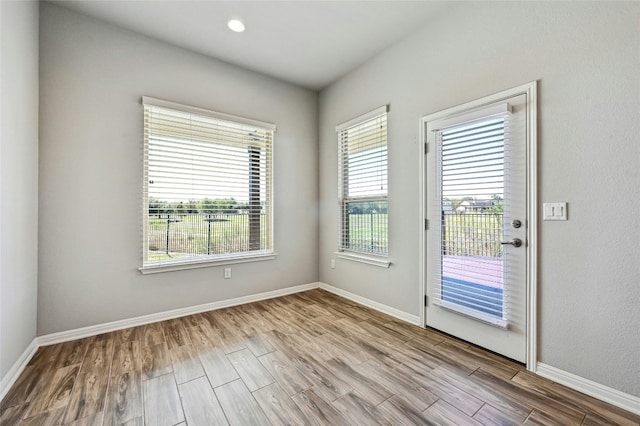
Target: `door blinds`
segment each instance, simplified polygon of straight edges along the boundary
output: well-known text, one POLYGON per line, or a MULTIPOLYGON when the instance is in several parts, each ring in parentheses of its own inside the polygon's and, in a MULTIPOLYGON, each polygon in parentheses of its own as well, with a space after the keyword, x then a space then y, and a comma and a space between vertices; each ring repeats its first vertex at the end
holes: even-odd
POLYGON ((501 106, 502 113, 493 113, 470 121, 462 120, 436 130, 437 183, 438 199, 436 204, 441 217, 440 230, 440 251, 436 289, 436 304, 488 321, 496 325, 506 326, 504 256, 501 243, 503 239, 503 216, 505 203, 505 160, 508 155, 508 131, 509 121, 508 106, 501 106))
POLYGON ((143 211, 145 238, 144 265, 199 261, 204 259, 272 251, 272 149, 275 126, 246 119, 144 97, 144 190, 143 211))

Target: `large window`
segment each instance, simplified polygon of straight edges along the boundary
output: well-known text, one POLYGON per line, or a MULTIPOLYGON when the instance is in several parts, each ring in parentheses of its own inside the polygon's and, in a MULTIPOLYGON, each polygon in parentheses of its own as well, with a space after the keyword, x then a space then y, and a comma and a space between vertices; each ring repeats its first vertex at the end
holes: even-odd
POLYGON ((200 265, 204 263, 258 259, 273 252, 272 233, 272 149, 275 126, 270 124, 144 97, 144 162, 143 217, 144 231, 143 270, 170 265, 200 265))
POLYGON ((340 219, 339 252, 383 256, 388 255, 387 184, 387 107, 383 106, 369 113, 354 119, 337 127, 339 142, 339 199, 340 219))

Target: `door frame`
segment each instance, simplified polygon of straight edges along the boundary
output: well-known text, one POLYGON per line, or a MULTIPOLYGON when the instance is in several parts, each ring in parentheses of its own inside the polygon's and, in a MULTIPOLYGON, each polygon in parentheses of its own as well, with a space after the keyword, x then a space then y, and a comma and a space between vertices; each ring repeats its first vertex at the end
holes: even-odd
POLYGON ((420 227, 423 231, 420 238, 419 255, 419 301, 422 306, 419 310, 420 314, 420 326, 426 327, 427 308, 425 303, 427 292, 426 269, 427 243, 427 203, 426 160, 428 152, 432 152, 434 148, 427 145, 426 127, 428 122, 440 119, 451 114, 451 109, 463 111, 476 108, 508 98, 522 94, 526 95, 527 101, 526 121, 527 165, 526 180, 528 225, 526 231, 527 244, 526 299, 526 367, 528 371, 536 372, 537 354, 537 227, 538 222, 537 213, 538 202, 537 197, 537 80, 525 84, 430 114, 425 115, 420 118, 419 128, 420 141, 418 145, 419 151, 419 177, 420 227))

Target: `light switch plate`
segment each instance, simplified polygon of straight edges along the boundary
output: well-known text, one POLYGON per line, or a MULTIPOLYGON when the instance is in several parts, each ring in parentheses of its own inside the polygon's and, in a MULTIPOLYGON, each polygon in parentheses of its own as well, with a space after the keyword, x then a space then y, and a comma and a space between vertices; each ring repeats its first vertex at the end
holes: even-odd
POLYGON ((544 212, 543 216, 543 220, 548 221, 548 220, 565 221, 567 220, 567 202, 556 202, 554 203, 544 203, 543 206, 544 212))

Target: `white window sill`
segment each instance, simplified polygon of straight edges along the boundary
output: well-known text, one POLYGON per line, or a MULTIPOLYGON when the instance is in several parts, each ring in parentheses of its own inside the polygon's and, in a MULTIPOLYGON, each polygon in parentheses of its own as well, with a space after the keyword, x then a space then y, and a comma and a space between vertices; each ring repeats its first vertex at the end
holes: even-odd
POLYGON ((370 256, 359 254, 352 253, 348 252, 336 252, 336 257, 343 259, 363 263, 384 268, 390 268, 391 262, 388 258, 384 257, 376 256, 370 256))
POLYGON ((144 275, 150 274, 176 271, 199 268, 211 267, 229 265, 233 264, 274 260, 278 255, 274 253, 263 253, 255 255, 233 256, 223 258, 189 261, 177 261, 170 263, 166 263, 154 265, 153 264, 144 266, 137 269, 144 275))

